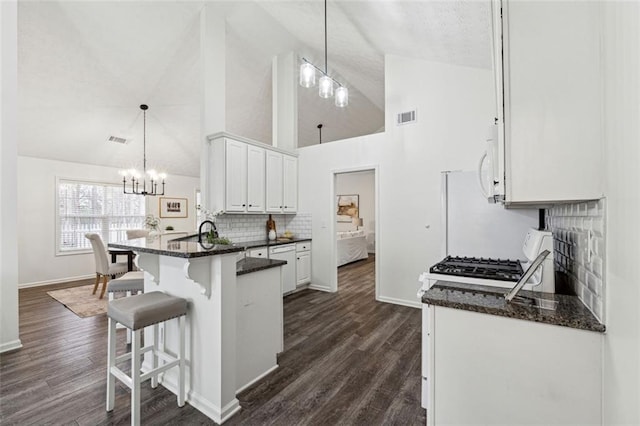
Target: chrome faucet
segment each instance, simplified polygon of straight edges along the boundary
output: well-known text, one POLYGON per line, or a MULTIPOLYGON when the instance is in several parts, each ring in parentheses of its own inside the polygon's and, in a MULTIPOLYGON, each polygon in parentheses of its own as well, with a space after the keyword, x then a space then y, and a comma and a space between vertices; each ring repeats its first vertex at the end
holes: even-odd
POLYGON ((200 224, 198 234, 198 242, 201 243, 202 241, 202 229, 204 225, 208 223, 211 224, 212 230, 213 230, 214 238, 218 237, 217 229, 214 222, 209 220, 205 220, 200 224))

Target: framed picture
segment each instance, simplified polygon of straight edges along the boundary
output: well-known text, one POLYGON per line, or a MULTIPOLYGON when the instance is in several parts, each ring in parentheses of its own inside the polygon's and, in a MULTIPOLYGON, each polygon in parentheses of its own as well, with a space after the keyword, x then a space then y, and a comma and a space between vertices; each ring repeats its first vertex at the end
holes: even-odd
POLYGON ((359 218, 359 195, 337 195, 336 206, 337 222, 352 222, 353 218, 359 218))
POLYGON ((185 198, 171 198, 161 197, 159 200, 159 216, 162 218, 186 218, 188 215, 188 211, 187 207, 188 200, 185 198))

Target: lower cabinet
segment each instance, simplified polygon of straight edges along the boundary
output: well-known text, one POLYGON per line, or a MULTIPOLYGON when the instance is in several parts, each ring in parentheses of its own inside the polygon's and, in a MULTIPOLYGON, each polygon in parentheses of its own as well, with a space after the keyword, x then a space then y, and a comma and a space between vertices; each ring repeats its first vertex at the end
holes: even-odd
POLYGON ((311 281, 311 242, 304 242, 302 243, 297 243, 296 250, 296 270, 297 284, 298 286, 310 283, 311 281))

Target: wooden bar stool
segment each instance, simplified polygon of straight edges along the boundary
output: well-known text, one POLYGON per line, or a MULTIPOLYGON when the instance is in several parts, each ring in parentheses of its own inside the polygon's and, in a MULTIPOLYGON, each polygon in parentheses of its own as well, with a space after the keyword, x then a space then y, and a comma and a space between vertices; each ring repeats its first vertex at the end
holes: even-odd
POLYGON ((131 389, 131 425, 140 425, 140 383, 151 378, 152 389, 158 386, 158 374, 176 366, 179 367, 178 389, 177 402, 181 408, 185 402, 185 376, 184 372, 185 360, 185 321, 187 310, 187 299, 171 296, 161 292, 150 292, 133 296, 110 301, 108 307, 108 345, 107 388, 106 411, 112 411, 114 407, 115 391, 115 377, 131 389), (178 358, 174 357, 163 351, 158 346, 158 323, 179 317, 179 327, 180 331, 178 358), (116 326, 117 322, 132 331, 132 339, 131 352, 116 357, 116 326), (149 351, 153 354, 152 369, 146 373, 141 374, 141 355, 149 351), (141 348, 141 330, 148 326, 153 326, 153 343, 141 348), (115 364, 131 359, 131 376, 127 375, 115 364), (163 360, 163 365, 158 366, 158 358, 163 360))

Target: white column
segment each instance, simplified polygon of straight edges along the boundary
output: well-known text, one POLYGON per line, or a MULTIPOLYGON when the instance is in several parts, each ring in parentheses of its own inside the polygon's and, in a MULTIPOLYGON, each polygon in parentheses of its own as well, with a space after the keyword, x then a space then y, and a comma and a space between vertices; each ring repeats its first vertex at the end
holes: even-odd
POLYGON ((0 6, 0 49, 1 53, 0 74, 1 85, 0 114, 0 200, 2 200, 0 211, 0 353, 22 347, 19 337, 18 316, 18 266, 17 222, 17 86, 17 1, 1 1, 0 6))
POLYGON ((292 52, 272 57, 272 112, 273 146, 294 151, 298 145, 298 128, 297 99, 298 77, 297 56, 292 52))
POLYGON ((210 195, 208 190, 211 177, 209 173, 210 164, 209 144, 206 139, 207 135, 226 130, 226 19, 223 9, 215 4, 205 3, 200 14, 200 57, 202 98, 201 103, 201 138, 202 144, 200 169, 202 205, 209 208, 210 195))

